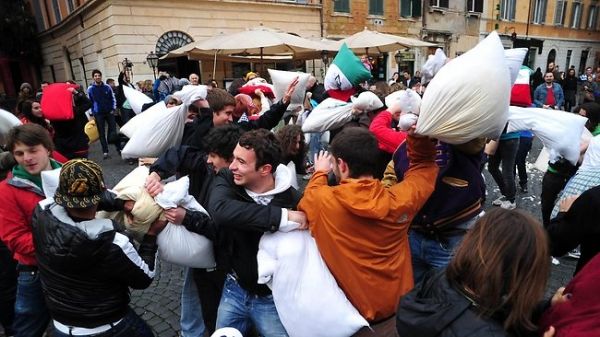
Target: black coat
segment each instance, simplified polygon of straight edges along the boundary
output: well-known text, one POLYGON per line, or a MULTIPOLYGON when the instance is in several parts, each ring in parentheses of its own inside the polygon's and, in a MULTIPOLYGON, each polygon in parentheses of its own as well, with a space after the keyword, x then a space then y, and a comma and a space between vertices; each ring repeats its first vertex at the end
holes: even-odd
POLYGON ((244 188, 235 184, 233 180, 233 175, 229 169, 222 169, 217 175, 214 182, 209 203, 209 211, 219 229, 219 234, 223 237, 219 249, 222 249, 226 257, 225 269, 236 273, 239 285, 251 293, 263 296, 272 293, 266 285, 257 284, 258 276, 257 255, 259 240, 265 232, 276 232, 279 228, 281 218, 282 208, 295 209, 301 197, 300 193, 292 187, 274 196, 273 200, 266 206, 258 204, 246 193, 244 188))
POLYGON ((137 252, 127 237, 115 231, 115 223, 107 219, 96 219, 84 222, 86 231, 77 226, 61 207, 53 203, 45 206, 37 206, 32 219, 33 237, 38 265, 47 306, 52 317, 63 324, 89 328, 111 323, 123 318, 126 314, 130 300, 129 287, 137 289, 146 288, 152 283, 157 249, 155 236, 146 235, 137 252))
POLYGON ((600 224, 598 220, 600 217, 600 186, 585 191, 573 204, 568 212, 561 212, 552 220, 547 228, 551 245, 551 254, 558 257, 562 256, 579 245, 581 245, 581 255, 576 267, 575 274, 591 259, 600 252, 600 224))
POLYGON ((398 336, 405 337, 489 337, 512 336, 503 329, 502 323, 495 320, 480 317, 474 309, 473 303, 466 297, 450 285, 443 272, 423 281, 401 299, 396 316, 398 336))
POLYGON ((85 112, 92 107, 92 103, 83 92, 78 92, 74 94, 74 117, 72 120, 56 121, 51 122, 55 132, 54 139, 54 143, 57 151, 69 159, 80 157, 87 157, 89 139, 84 130, 85 126, 88 121, 85 112))

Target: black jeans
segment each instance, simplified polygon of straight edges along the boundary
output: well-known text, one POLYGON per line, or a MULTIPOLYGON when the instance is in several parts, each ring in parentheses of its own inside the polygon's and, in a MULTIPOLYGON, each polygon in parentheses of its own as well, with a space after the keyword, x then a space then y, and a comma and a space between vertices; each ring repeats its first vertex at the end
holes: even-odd
POLYGON ((570 112, 576 105, 576 91, 572 90, 566 90, 568 91, 564 91, 565 103, 565 111, 570 112))
POLYGON ((532 137, 520 137, 518 150, 515 161, 515 175, 518 170, 519 181, 519 185, 526 188, 528 179, 526 167, 526 162, 527 156, 532 147, 532 137))
POLYGON ((542 182, 541 204, 542 210, 542 218, 544 226, 548 226, 550 219, 551 214, 558 196, 565 186, 570 178, 571 177, 567 176, 547 171, 544 176, 542 182))
POLYGON ((496 152, 493 156, 489 156, 488 165, 488 170, 494 179, 497 185, 499 186, 501 194, 508 200, 514 203, 516 191, 515 183, 514 170, 516 157, 519 146, 519 138, 514 139, 500 140, 496 152), (502 163, 502 172, 499 168, 502 163))
POLYGON ((211 271, 206 271, 206 269, 193 269, 193 273, 194 281, 196 285, 201 304, 203 318, 207 332, 210 334, 214 333, 217 319, 217 314, 226 276, 226 272, 218 269, 211 271))
POLYGON ((0 324, 2 325, 7 336, 13 335, 12 325, 14 320, 14 312, 17 284, 17 275, 16 267, 17 263, 12 259, 12 254, 4 244, 0 240, 0 324))
POLYGON ((98 130, 100 141, 102 147, 103 153, 109 153, 108 144, 110 143, 115 144, 118 153, 121 150, 120 143, 118 140, 118 136, 116 132, 116 127, 115 116, 110 112, 106 113, 102 113, 96 114, 94 116, 98 130), (107 131, 104 124, 108 124, 108 129, 107 131), (105 133, 108 131, 108 134, 105 133))

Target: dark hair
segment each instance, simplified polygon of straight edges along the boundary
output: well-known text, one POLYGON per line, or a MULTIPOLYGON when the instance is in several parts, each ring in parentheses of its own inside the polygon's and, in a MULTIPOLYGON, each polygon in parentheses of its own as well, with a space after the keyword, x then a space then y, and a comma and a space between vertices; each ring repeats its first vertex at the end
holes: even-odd
POLYGON ((285 125, 277 131, 276 136, 280 144, 282 152, 282 162, 286 163, 292 160, 292 157, 300 156, 303 157, 305 152, 304 135, 302 130, 299 125, 285 125), (296 140, 299 135, 300 137, 300 150, 298 153, 294 153, 296 148, 296 140))
POLYGON ((345 161, 349 168, 349 174, 351 178, 357 178, 364 175, 370 175, 377 176, 377 171, 375 163, 373 159, 375 154, 379 152, 377 140, 374 135, 366 129, 361 127, 348 127, 337 134, 330 146, 330 151, 335 158, 339 158, 345 161))
POLYGON ((92 70, 92 76, 93 78, 96 73, 100 75, 101 76, 102 76, 102 72, 100 70, 96 69, 92 70))
POLYGON ((446 275, 450 283, 476 303, 475 309, 484 317, 490 317, 498 313, 507 314, 504 323, 505 330, 535 330, 535 326, 531 319, 534 310, 543 297, 550 269, 549 264, 549 245, 544 228, 532 215, 519 210, 506 210, 497 208, 489 211, 475 223, 474 227, 467 233, 446 270, 446 275))
POLYGON ((49 133, 45 128, 37 124, 31 123, 28 124, 20 125, 13 128, 9 131, 7 138, 8 139, 7 146, 8 151, 13 152, 16 143, 22 143, 28 146, 43 145, 48 151, 52 152, 54 149, 54 145, 49 133))
POLYGON ((235 96, 240 93, 239 90, 242 86, 246 83, 243 78, 236 78, 238 79, 234 79, 230 85, 228 91, 231 95, 235 96))
POLYGON ((227 160, 231 160, 233 157, 233 152, 243 132, 243 130, 238 126, 233 124, 229 124, 212 128, 208 134, 202 140, 204 146, 207 153, 213 153, 227 160))
POLYGON ((600 104, 593 102, 587 102, 580 105, 580 109, 586 110, 586 117, 589 119, 586 123, 586 127, 590 132, 594 132, 596 128, 600 122, 600 104))
POLYGON ((29 120, 29 122, 37 124, 47 129, 49 128, 48 122, 42 117, 40 117, 33 115, 32 111, 33 103, 39 103, 38 101, 28 100, 27 100, 22 103, 21 109, 21 113, 29 120))
POLYGON ((215 113, 221 111, 227 106, 236 106, 235 98, 225 90, 218 88, 213 88, 208 91, 206 99, 208 102, 210 107, 215 113))
POLYGON ((239 145, 249 150, 254 150, 256 157, 256 161, 255 170, 262 166, 268 164, 272 165, 272 173, 276 170, 277 166, 281 163, 281 150, 279 142, 273 133, 265 129, 259 129, 246 132, 239 139, 239 145))

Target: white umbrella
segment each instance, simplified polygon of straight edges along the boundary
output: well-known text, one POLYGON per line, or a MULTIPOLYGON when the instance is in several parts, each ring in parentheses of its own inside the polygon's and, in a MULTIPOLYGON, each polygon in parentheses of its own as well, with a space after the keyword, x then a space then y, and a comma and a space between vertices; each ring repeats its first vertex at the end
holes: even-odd
POLYGON ((265 55, 280 57, 284 55, 297 54, 306 57, 319 54, 313 54, 325 50, 329 50, 329 47, 317 41, 312 41, 298 36, 262 26, 251 28, 244 31, 227 34, 222 33, 195 43, 191 47, 185 46, 168 54, 165 58, 174 57, 185 55, 189 57, 202 57, 211 56, 216 60, 217 55, 246 56, 260 56, 261 62, 265 55))
POLYGON ((379 53, 392 52, 402 48, 421 47, 432 47, 437 45, 431 43, 411 38, 387 34, 369 30, 366 27, 364 30, 348 37, 340 41, 340 43, 346 43, 350 49, 359 54, 368 54, 370 49, 375 49, 379 53))

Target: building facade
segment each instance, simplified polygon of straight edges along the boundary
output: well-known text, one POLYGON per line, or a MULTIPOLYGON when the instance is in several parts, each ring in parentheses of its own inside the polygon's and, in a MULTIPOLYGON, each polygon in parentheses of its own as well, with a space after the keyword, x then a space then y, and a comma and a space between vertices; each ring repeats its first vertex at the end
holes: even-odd
POLYGON ((482 37, 492 30, 496 29, 502 37, 505 47, 524 47, 529 48, 527 63, 531 69, 539 68, 544 71, 549 63, 553 62, 558 65, 561 72, 573 67, 578 75, 584 72, 586 67, 592 67, 599 66, 600 58, 600 30, 599 17, 600 3, 596 0, 493 0, 486 3, 484 16, 482 20, 482 37))
MULTIPOLYGON (((146 64, 146 57, 152 51, 160 55, 189 43, 223 32, 227 33, 261 25, 308 37, 320 38, 322 29, 321 20, 321 6, 307 1, 213 1, 209 0, 199 1, 176 0, 172 1, 125 0, 30 0, 32 9, 37 19, 44 59, 41 78, 52 82, 72 79, 84 85, 91 83, 91 70, 100 69, 106 78, 116 78, 121 70, 126 69, 132 73, 134 81, 153 78, 153 69, 146 64)), ((186 76, 191 72, 199 72, 203 81, 211 80, 213 71, 213 61, 198 62, 180 58, 173 60, 160 61, 159 67, 186 76)), ((215 79, 222 80, 239 75, 250 65, 225 63, 217 60, 215 79)))

